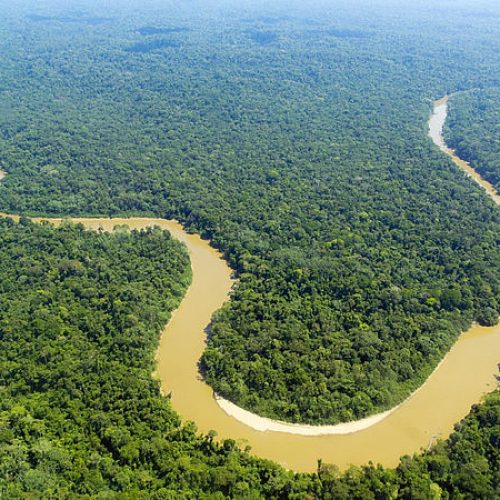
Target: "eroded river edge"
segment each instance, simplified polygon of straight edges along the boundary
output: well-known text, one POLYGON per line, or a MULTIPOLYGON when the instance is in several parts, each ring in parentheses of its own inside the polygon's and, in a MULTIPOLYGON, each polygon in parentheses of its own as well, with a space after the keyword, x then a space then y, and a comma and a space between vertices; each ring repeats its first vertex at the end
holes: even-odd
MULTIPOLYGON (((372 462, 395 467, 401 455, 414 452, 428 445, 438 437, 445 439, 453 429, 453 425, 467 414, 471 405, 478 402, 485 393, 495 389, 497 366, 500 355, 500 325, 489 328, 475 326, 461 336, 437 368, 422 387, 395 409, 359 421, 330 427, 350 433, 325 435, 326 426, 297 426, 269 420, 274 425, 285 425, 294 429, 257 430, 226 413, 214 397, 212 389, 201 380, 197 364, 205 346, 205 329, 214 313, 227 299, 233 283, 230 270, 217 251, 198 236, 186 233, 177 221, 150 218, 112 219, 70 218, 75 222, 79 222, 92 229, 112 230, 115 225, 125 224, 134 229, 156 225, 171 232, 173 237, 186 243, 190 255, 193 274, 193 281, 184 299, 163 332, 157 354, 158 372, 163 393, 171 393, 172 405, 184 420, 193 420, 203 433, 214 429, 220 438, 231 438, 243 445, 250 445, 254 454, 280 463, 288 468, 300 471, 312 471, 316 469, 318 458, 345 468, 351 464, 360 465, 372 462), (307 428, 322 435, 300 435, 307 428)), ((259 417, 248 412, 241 419, 257 427, 259 417)), ((57 224, 61 219, 43 219, 33 220, 50 220, 57 224)))

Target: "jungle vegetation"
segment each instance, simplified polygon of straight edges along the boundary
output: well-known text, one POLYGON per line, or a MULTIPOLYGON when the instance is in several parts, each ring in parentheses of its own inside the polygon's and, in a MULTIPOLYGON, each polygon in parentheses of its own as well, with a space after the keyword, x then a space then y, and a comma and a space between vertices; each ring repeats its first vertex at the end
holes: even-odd
MULTIPOLYGON (((425 130, 433 99, 458 91, 480 89, 477 95, 492 95, 500 85, 498 7, 487 1, 444 5, 382 1, 305 6, 288 2, 269 8, 249 3, 149 1, 138 10, 129 3, 73 3, 0 2, 0 167, 9 173, 0 186, 0 210, 29 215, 153 215, 178 218, 190 230, 197 231, 222 250, 240 278, 232 299, 214 318, 202 368, 207 381, 224 396, 254 412, 291 421, 332 423, 361 417, 399 403, 425 379, 459 335, 473 320, 489 326, 498 320, 500 294, 499 213, 491 200, 428 140, 425 130)), ((341 475, 330 466, 320 466, 319 475, 297 476, 245 454, 232 442, 218 443, 181 423, 149 377, 160 324, 183 293, 168 276, 188 269, 180 250, 163 235, 88 236, 82 229, 67 227, 61 232, 24 223, 1 229, 18 243, 22 261, 6 254, 3 273, 11 292, 3 299, 15 342, 5 341, 2 366, 2 445, 2 492, 11 496, 30 492, 86 494, 127 491, 155 491, 159 497, 212 495, 281 497, 358 495, 415 498, 419 491, 487 498, 498 489, 498 394, 494 394, 457 429, 456 437, 419 458, 403 460, 397 471, 370 466, 341 475), (165 277, 159 293, 146 288, 153 312, 142 317, 125 276, 151 245, 166 245, 164 258, 178 256, 177 271, 167 262, 159 269, 156 252, 144 273, 130 276, 147 287, 146 270, 165 277), (70 240, 81 241, 87 256, 102 254, 103 266, 117 268, 116 290, 77 258, 70 240), (86 298, 90 312, 81 311, 80 287, 100 289, 103 280, 102 299, 116 305, 116 291, 123 290, 124 316, 86 298), (82 378, 72 372, 83 346, 97 350, 82 378), (96 360, 114 365, 118 380, 98 384, 96 360), (43 248, 54 238, 61 238, 61 262, 43 248), (132 256, 113 260, 119 237, 132 256), (32 258, 40 260, 32 274, 19 271, 32 258), (44 376, 33 379, 21 368, 25 362, 44 376), (63 377, 55 378, 44 367, 52 361, 63 377), (58 310, 77 310, 78 325, 58 310), (97 330, 96 338, 86 337, 87 319, 97 330), (120 334, 131 323, 139 338, 120 334), (41 305, 40 318, 28 309, 31 302, 41 305), (123 353, 112 351, 113 342, 124 342, 123 353), (42 291, 35 301, 30 280, 42 291)))

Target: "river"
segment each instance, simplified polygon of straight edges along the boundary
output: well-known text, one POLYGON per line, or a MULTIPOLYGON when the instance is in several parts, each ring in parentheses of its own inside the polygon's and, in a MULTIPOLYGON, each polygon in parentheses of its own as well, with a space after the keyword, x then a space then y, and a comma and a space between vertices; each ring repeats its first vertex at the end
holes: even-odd
MULTIPOLYGON (((184 420, 193 420, 203 433, 215 430, 220 438, 233 438, 242 446, 250 445, 252 454, 276 461, 286 467, 298 471, 314 471, 319 457, 326 463, 333 463, 345 470, 350 464, 363 465, 370 461, 388 466, 398 465, 400 455, 409 454, 428 447, 437 437, 444 438, 450 434, 454 424, 467 414, 472 404, 477 403, 483 395, 496 387, 497 364, 500 359, 500 326, 488 328, 475 326, 461 336, 431 376, 413 395, 393 410, 366 420, 334 426, 334 429, 317 426, 298 426, 271 421, 267 428, 278 426, 278 430, 258 430, 262 419, 250 413, 241 413, 238 409, 217 401, 211 388, 204 383, 199 374, 197 364, 205 346, 206 330, 212 315, 228 298, 233 282, 230 270, 218 252, 198 236, 186 233, 178 222, 153 218, 109 219, 71 218, 76 222, 82 222, 87 228, 110 230, 117 224, 125 224, 136 229, 156 225, 171 232, 173 237, 185 243, 189 251, 193 273, 193 281, 180 306, 162 333, 157 355, 157 372, 163 393, 170 394, 173 407, 184 420)), ((429 123, 431 132, 436 127, 432 117, 443 115, 434 112, 429 123)), ((441 114, 438 101, 435 108, 441 114)), ((58 224, 61 219, 49 219, 58 224)))

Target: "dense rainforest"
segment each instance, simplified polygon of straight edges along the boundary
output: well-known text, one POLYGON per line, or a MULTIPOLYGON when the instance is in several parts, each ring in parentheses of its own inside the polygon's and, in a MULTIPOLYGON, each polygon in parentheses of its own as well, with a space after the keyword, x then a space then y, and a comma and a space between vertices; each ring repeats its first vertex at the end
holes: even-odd
POLYGON ((404 457, 395 471, 369 465, 341 473, 332 465, 319 462, 316 474, 295 474, 240 450, 234 441, 215 442, 213 434, 199 435, 191 423, 182 424, 151 375, 159 331, 190 281, 188 258, 182 247, 159 228, 140 232, 119 228, 112 234, 84 231, 81 225, 66 224, 57 229, 49 224, 34 224, 23 218, 19 224, 0 218, 0 498, 254 498, 413 498, 493 498, 499 490, 500 391, 494 392, 459 425, 452 437, 421 456, 404 457))
POLYGON ((201 368, 208 382, 222 395, 252 411, 290 421, 333 423, 357 418, 395 405, 422 383, 464 329, 474 321, 487 325, 497 322, 499 307, 499 213, 491 201, 444 156, 425 135, 431 100, 453 91, 496 86, 499 82, 497 10, 488 5, 437 7, 430 3, 402 7, 392 2, 361 2, 357 9, 342 1, 307 8, 276 3, 272 10, 244 2, 236 7, 230 3, 178 4, 149 2, 136 11, 118 0, 107 9, 97 5, 71 9, 55 0, 43 8, 27 0, 14 5, 2 2, 0 69, 0 164, 9 174, 0 187, 0 209, 14 213, 58 215, 151 214, 176 218, 220 247, 239 276, 239 285, 228 305, 215 316, 201 368))
MULTIPOLYGON (((220 393, 252 411, 290 421, 335 422, 357 418, 394 405, 416 389, 472 320, 487 325, 497 323, 500 297, 499 212, 485 194, 430 143, 425 131, 433 99, 458 91, 481 89, 477 94, 494 96, 500 86, 500 14, 493 2, 455 3, 375 1, 259 5, 248 2, 134 2, 0 0, 0 167, 9 173, 0 184, 0 210, 28 215, 153 215, 179 218, 188 229, 199 232, 222 250, 240 279, 230 301, 214 318, 201 367, 208 382, 220 393)), ((370 464, 343 472, 319 461, 317 474, 295 474, 240 450, 234 441, 216 442, 213 435, 199 435, 192 424, 181 422, 151 376, 159 331, 189 283, 189 262, 181 247, 158 229, 136 234, 120 229, 113 235, 86 232, 79 226, 34 225, 24 219, 18 224, 0 221, 0 497, 210 498, 494 498, 499 492, 500 393, 496 390, 459 425, 451 438, 417 457, 405 457, 394 471, 370 464)), ((480 104, 486 123, 494 111, 480 104)))
POLYGON ((444 132, 445 138, 449 145, 456 151, 459 156, 469 162, 474 169, 494 186, 497 192, 500 193, 500 88, 479 90, 453 95, 449 103, 449 112, 444 132))

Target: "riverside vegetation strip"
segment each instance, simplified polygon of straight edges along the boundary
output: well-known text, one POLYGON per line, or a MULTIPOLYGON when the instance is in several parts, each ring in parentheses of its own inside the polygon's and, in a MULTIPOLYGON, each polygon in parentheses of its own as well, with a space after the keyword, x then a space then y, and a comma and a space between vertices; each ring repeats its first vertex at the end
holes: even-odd
POLYGON ((500 110, 498 104, 500 100, 500 88, 491 88, 455 94, 448 104, 449 114, 445 129, 446 142, 456 151, 459 157, 469 162, 476 171, 496 189, 497 201, 500 196, 500 142, 499 138, 500 110))
MULTIPOLYGON (((478 185, 482 187, 491 199, 498 205, 500 205, 500 195, 492 183, 488 179, 492 179, 493 183, 496 179, 494 172, 496 166, 492 164, 492 172, 487 167, 485 171, 482 167, 478 169, 472 167, 470 163, 459 157, 456 152, 447 145, 443 136, 443 131, 448 115, 449 97, 447 96, 434 103, 434 111, 429 123, 429 134, 435 144, 445 153, 450 157, 457 166, 474 180, 478 185), (487 172, 487 179, 481 175, 481 172, 487 172)), ((491 150, 495 151, 497 147, 496 141, 492 141, 491 145, 487 143, 485 145, 486 158, 491 154, 491 150)), ((455 120, 453 127, 458 128, 455 120)), ((478 116, 478 120, 482 119, 478 116)), ((458 97, 455 94, 454 98, 458 97)))
MULTIPOLYGON (((131 233, 122 226, 112 234, 83 231, 83 226, 65 222, 58 230, 48 224, 34 224, 23 218, 18 224, 3 218, 0 222, 0 271, 2 278, 0 290, 0 358, 0 494, 6 498, 88 496, 133 496, 139 498, 164 498, 169 496, 278 498, 379 498, 410 497, 450 492, 490 496, 498 489, 498 456, 484 451, 493 443, 500 421, 497 390, 461 424, 460 431, 422 456, 404 458, 395 471, 371 465, 360 468, 351 467, 343 476, 334 467, 320 461, 316 474, 292 474, 267 461, 255 459, 239 450, 232 439, 216 444, 213 433, 198 436, 191 424, 182 425, 150 376, 159 327, 167 317, 164 313, 174 308, 189 280, 186 253, 158 228, 131 233)), ((113 221, 85 220, 95 228, 111 229, 113 221)))
MULTIPOLYGON (((256 455, 275 460, 295 470, 313 471, 316 467, 318 453, 324 460, 345 468, 350 464, 361 465, 371 460, 386 465, 396 465, 400 456, 426 446, 434 436, 446 437, 454 425, 482 395, 494 387, 494 373, 499 354, 497 341, 499 328, 474 328, 462 336, 445 360, 437 373, 405 404, 396 410, 392 417, 384 419, 383 425, 366 425, 371 422, 355 422, 342 425, 331 431, 323 427, 296 426, 295 431, 288 427, 289 434, 250 431, 254 417, 250 414, 242 425, 225 414, 214 399, 211 389, 199 377, 197 362, 205 345, 205 328, 212 314, 227 298, 231 287, 230 270, 208 243, 197 236, 186 234, 176 221, 143 218, 125 219, 95 219, 77 218, 73 220, 95 229, 111 229, 116 225, 126 224, 135 229, 143 229, 153 225, 171 231, 174 236, 188 245, 193 273, 193 281, 181 305, 163 333, 157 357, 162 390, 169 395, 174 409, 186 420, 193 420, 200 430, 206 433, 213 429, 223 438, 230 438, 250 445, 256 455), (370 430, 347 436, 336 436, 365 429, 370 430), (313 441, 299 434, 318 436, 313 441)), ((370 424, 375 424, 382 419, 375 417, 370 424)))

